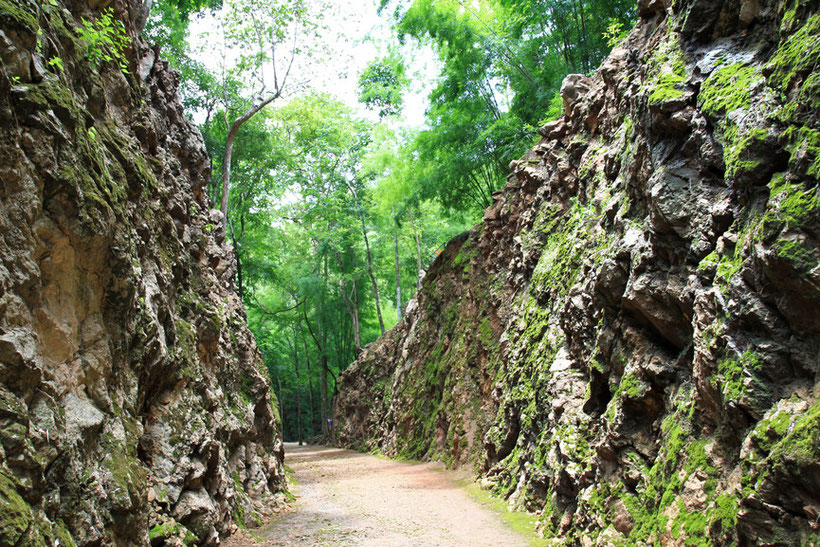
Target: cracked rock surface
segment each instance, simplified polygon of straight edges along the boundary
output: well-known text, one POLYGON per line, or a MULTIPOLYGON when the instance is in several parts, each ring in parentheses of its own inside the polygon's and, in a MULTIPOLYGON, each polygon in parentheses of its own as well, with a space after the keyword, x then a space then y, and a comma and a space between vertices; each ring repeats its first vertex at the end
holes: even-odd
POLYGON ((820 542, 820 198, 820 72, 820 13, 816 2, 793 0, 640 0, 638 25, 591 76, 571 75, 563 84, 564 116, 538 130, 543 139, 524 157, 512 163, 507 183, 476 228, 452 240, 430 268, 403 321, 377 343, 372 344, 340 379, 334 419, 340 445, 474 466, 488 488, 540 516, 540 533, 565 544, 815 544, 820 542))
POLYGON ((234 521, 251 517, 255 501, 275 495, 284 485, 281 438, 267 376, 232 281, 235 258, 220 229, 219 212, 209 212, 204 188, 211 169, 200 134, 184 116, 177 95, 177 77, 157 54, 133 36, 129 2, 117 1, 110 5, 131 35, 126 74, 114 62, 91 67, 75 31, 81 19, 96 16, 88 2, 67 0, 40 10, 38 3, 1 0, 0 5, 0 221, 0 545, 148 545, 215 544, 235 528, 234 521), (62 70, 47 62, 56 56, 62 60, 62 70))

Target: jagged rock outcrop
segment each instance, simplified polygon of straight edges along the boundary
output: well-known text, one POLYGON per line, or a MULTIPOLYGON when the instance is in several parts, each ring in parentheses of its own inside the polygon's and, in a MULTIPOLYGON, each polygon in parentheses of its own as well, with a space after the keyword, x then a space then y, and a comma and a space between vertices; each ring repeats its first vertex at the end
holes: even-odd
MULTIPOLYGON (((210 168, 200 134, 184 116, 176 92, 177 78, 164 61, 133 36, 130 11, 136 6, 121 1, 110 3, 115 20, 123 23, 131 43, 125 53, 126 70, 94 53, 91 43, 78 39, 77 28, 99 20, 100 12, 87 1, 37 2, 0 0, 0 545, 214 545, 255 510, 253 502, 283 488, 282 445, 270 385, 233 285, 234 252, 225 243, 218 212, 210 212, 204 191, 210 168)), ((100 41, 96 54, 110 53, 110 45, 100 41)))
POLYGON ((792 0, 639 0, 637 26, 592 76, 569 76, 562 87, 566 115, 540 129, 543 139, 522 159, 512 163, 510 179, 474 230, 452 241, 431 268, 402 323, 363 353, 340 380, 334 420, 341 445, 475 465, 485 484, 512 502, 541 514, 541 532, 564 544, 726 544, 803 545, 820 543, 820 190, 820 7, 816 2, 792 0))

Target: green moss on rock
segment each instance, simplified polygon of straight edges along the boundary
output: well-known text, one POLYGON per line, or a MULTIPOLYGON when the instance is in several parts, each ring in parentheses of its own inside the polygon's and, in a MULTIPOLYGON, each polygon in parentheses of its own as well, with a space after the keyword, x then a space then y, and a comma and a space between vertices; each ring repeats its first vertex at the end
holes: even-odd
POLYGON ((806 412, 799 411, 797 406, 791 412, 783 408, 760 422, 750 435, 756 449, 748 452, 741 462, 742 473, 741 482, 745 496, 754 497, 760 492, 771 491, 777 488, 779 477, 805 476, 810 478, 820 458, 820 401, 816 401, 806 412))
POLYGON ((731 542, 734 535, 733 527, 736 520, 737 494, 720 487, 718 483, 719 469, 713 462, 708 450, 710 441, 699 437, 691 416, 691 391, 684 389, 675 396, 675 411, 664 420, 661 430, 662 439, 658 455, 635 494, 625 494, 622 498, 635 525, 628 538, 628 544, 651 544, 660 542, 662 536, 669 534, 686 545, 712 545, 717 537, 722 539, 717 544, 731 542), (702 489, 707 498, 699 510, 687 507, 682 496, 685 486, 692 476, 703 482, 702 489))
POLYGON ((805 171, 807 175, 816 181, 820 176, 820 131, 804 126, 799 127, 793 126, 786 131, 784 135, 789 143, 788 147, 791 153, 790 164, 791 171, 800 172, 805 171), (805 163, 805 169, 800 165, 805 163))
POLYGON ((659 77, 653 85, 652 90, 649 96, 649 102, 653 104, 662 103, 682 97, 684 94, 678 86, 685 84, 686 80, 684 76, 674 73, 668 73, 659 77))
POLYGON ((0 510, 0 544, 7 545, 18 545, 34 520, 31 508, 19 494, 17 490, 17 481, 0 469, 0 510))
POLYGON ((670 33, 665 41, 661 43, 649 64, 650 68, 649 99, 650 104, 657 104, 680 98, 684 93, 679 87, 686 84, 686 63, 681 49, 678 34, 670 33))
POLYGON ((739 356, 725 357, 717 362, 718 373, 722 388, 721 390, 725 401, 738 401, 754 382, 760 372, 761 364, 759 357, 752 350, 748 350, 739 356))
POLYGON ((735 63, 717 68, 703 83, 698 98, 698 104, 701 110, 709 116, 714 117, 727 114, 738 109, 746 109, 750 107, 753 88, 763 80, 755 67, 744 63, 735 63))
POLYGON ((767 130, 759 128, 751 131, 738 139, 735 145, 728 148, 724 155, 727 172, 727 176, 736 177, 753 174, 759 171, 768 169, 767 162, 771 159, 764 155, 764 149, 773 138, 767 130))
POLYGON ((196 536, 184 526, 174 520, 170 520, 152 527, 149 531, 149 537, 152 543, 155 541, 167 541, 174 538, 181 540, 184 545, 188 546, 196 544, 197 540, 196 536))
POLYGON ((775 242, 773 248, 779 258, 791 264, 794 269, 801 274, 806 275, 818 266, 818 256, 810 250, 804 242, 797 240, 780 239, 775 242))
POLYGON ((607 241, 599 237, 594 228, 599 216, 594 207, 576 199, 566 212, 557 207, 549 207, 542 210, 533 229, 547 235, 543 250, 532 276, 531 283, 531 291, 541 300, 551 295, 564 296, 580 277, 585 260, 597 261, 601 256, 607 241))
MULTIPOLYGON (((12 26, 34 32, 39 28, 36 12, 26 8, 24 4, 18 1, 12 2, 5 0, 0 0, 0 21, 5 26, 12 26)), ((32 3, 27 4, 33 8, 32 3)))
POLYGON ((799 227, 806 223, 812 216, 816 215, 820 204, 817 187, 805 189, 803 185, 794 183, 782 175, 776 175, 769 184, 770 196, 766 216, 769 223, 780 221, 788 227, 799 227))
MULTIPOLYGON (((790 33, 774 54, 769 63, 770 74, 768 78, 769 85, 785 92, 817 69, 816 63, 820 55, 820 14, 814 14, 808 18, 800 28, 790 33)), ((796 12, 790 11, 785 14, 784 19, 788 19, 796 12)), ((793 25, 794 21, 784 20, 784 24, 793 25)))

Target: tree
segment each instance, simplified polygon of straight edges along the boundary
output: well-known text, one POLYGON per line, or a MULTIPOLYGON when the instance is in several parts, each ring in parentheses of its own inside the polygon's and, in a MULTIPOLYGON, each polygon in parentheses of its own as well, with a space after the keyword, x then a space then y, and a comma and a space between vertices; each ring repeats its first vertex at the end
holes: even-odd
POLYGON ((402 111, 403 103, 402 94, 408 82, 405 73, 405 68, 401 57, 395 54, 386 57, 376 59, 367 66, 360 75, 358 83, 359 93, 359 102, 364 103, 368 109, 378 111, 380 118, 395 115, 402 111))
MULTIPOLYGON (((236 139, 231 171, 236 175, 236 182, 230 196, 227 232, 233 243, 237 261, 237 285, 241 298, 245 295, 246 286, 268 266, 265 262, 258 262, 257 257, 249 251, 253 248, 265 248, 264 238, 270 237, 269 231, 263 226, 271 223, 270 207, 286 190, 286 178, 281 176, 281 171, 289 168, 286 152, 277 148, 276 128, 272 116, 263 111, 246 123, 236 139)), ((209 152, 214 159, 214 171, 221 171, 227 129, 219 112, 216 119, 207 120, 201 129, 209 152)))
POLYGON ((398 8, 395 13, 397 30, 401 36, 409 36, 433 46, 442 61, 442 71, 428 110, 428 129, 419 133, 415 145, 418 157, 416 186, 425 198, 435 198, 449 209, 474 215, 490 204, 492 193, 503 184, 509 162, 522 154, 531 144, 535 129, 542 123, 565 75, 570 72, 587 72, 597 65, 609 49, 605 32, 612 23, 628 24, 634 16, 634 1, 624 0, 414 0, 406 11, 398 8))
MULTIPOLYGON (((220 209, 223 215, 223 222, 227 222, 230 189, 233 148, 238 132, 245 123, 282 95, 288 82, 297 54, 303 51, 300 45, 300 38, 305 43, 307 35, 316 29, 316 22, 305 0, 228 0, 223 11, 223 22, 224 45, 233 47, 240 56, 234 68, 223 68, 223 118, 226 129, 226 136, 221 176, 222 190, 220 209), (250 83, 250 96, 243 97, 229 92, 228 81, 232 78, 250 83), (284 47, 285 56, 281 51, 284 47)), ((227 52, 223 50, 223 61, 227 60, 227 52)))

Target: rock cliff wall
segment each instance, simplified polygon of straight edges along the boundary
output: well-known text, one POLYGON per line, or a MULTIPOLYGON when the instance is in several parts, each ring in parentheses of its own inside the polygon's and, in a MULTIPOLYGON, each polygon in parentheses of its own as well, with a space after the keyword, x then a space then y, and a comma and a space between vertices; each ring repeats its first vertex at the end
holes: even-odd
POLYGON ((94 54, 111 52, 103 42, 96 53, 76 30, 100 20, 99 2, 0 0, 0 335, 0 545, 84 545, 213 544, 252 515, 253 501, 277 493, 283 485, 281 439, 268 379, 232 284, 234 257, 203 193, 210 167, 199 132, 184 116, 176 95, 176 77, 157 53, 135 39, 132 22, 137 3, 107 2, 130 37, 124 69, 94 54))
POLYGON ((403 322, 365 352, 341 378, 334 416, 341 445, 475 466, 487 487, 541 516, 540 532, 568 544, 748 544, 791 545, 820 544, 820 189, 820 7, 817 2, 793 0, 640 0, 638 25, 591 77, 572 75, 563 82, 564 116, 539 130, 544 138, 522 159, 512 163, 510 179, 485 212, 483 223, 451 242, 430 269, 403 322))

